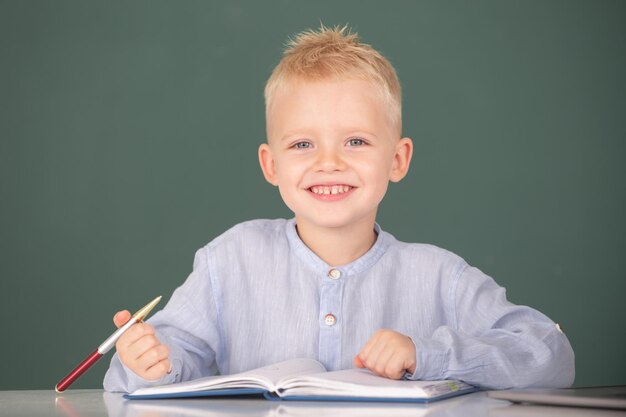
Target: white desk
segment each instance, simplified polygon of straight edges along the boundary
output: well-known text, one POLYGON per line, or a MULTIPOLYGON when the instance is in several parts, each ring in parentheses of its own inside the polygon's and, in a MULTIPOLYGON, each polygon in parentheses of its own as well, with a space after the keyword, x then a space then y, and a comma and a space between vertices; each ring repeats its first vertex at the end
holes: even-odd
POLYGON ((56 394, 53 390, 29 391, 0 391, 0 417, 27 416, 31 417, 50 416, 77 417, 159 417, 226 416, 249 417, 257 416, 276 417, 332 417, 410 417, 426 416, 431 417, 481 417, 485 416, 506 417, 536 417, 565 416, 569 417, 596 416, 626 416, 626 412, 577 408, 547 407, 524 405, 513 405, 507 402, 487 398, 485 393, 481 392, 433 403, 429 405, 368 403, 326 402, 275 402, 258 399, 195 399, 173 400, 124 400, 120 394, 107 393, 100 390, 69 390, 62 394, 56 394))

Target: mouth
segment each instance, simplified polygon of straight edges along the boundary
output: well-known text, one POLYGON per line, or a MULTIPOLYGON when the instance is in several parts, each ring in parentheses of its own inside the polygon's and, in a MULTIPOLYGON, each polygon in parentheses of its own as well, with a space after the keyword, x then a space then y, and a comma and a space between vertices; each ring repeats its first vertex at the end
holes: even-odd
POLYGON ((344 194, 350 192, 354 187, 347 185, 315 185, 308 188, 308 190, 314 194, 319 195, 335 195, 344 194))

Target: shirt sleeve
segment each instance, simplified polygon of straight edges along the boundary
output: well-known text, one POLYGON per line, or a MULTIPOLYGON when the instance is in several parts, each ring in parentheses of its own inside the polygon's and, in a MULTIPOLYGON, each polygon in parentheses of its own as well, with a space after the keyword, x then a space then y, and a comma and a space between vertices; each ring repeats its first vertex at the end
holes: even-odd
POLYGON ((494 280, 476 268, 464 265, 450 288, 447 308, 450 324, 437 328, 430 338, 412 338, 416 346, 416 372, 405 377, 409 379, 456 379, 485 388, 496 389, 531 387, 568 387, 573 383, 575 374, 574 365, 574 353, 568 340, 558 325, 541 313, 529 307, 515 305, 506 300, 505 289, 497 285, 494 280))
POLYGON ((215 354, 220 340, 217 324, 217 313, 215 300, 210 281, 207 262, 206 249, 201 249, 196 253, 193 271, 183 285, 176 289, 166 307, 146 321, 155 327, 157 338, 170 349, 170 360, 173 370, 158 381, 149 381, 142 378, 129 369, 121 362, 117 353, 113 356, 103 383, 105 390, 116 392, 131 392, 140 388, 189 380, 216 374, 215 354))

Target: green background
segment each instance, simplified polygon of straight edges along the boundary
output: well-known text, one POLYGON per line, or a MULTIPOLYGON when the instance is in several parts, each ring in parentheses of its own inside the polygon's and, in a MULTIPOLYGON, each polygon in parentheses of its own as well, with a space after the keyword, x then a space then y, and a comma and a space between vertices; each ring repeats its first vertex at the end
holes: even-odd
MULTIPOLYGON (((414 139, 415 151, 411 172, 402 183, 391 186, 378 217, 382 227, 404 241, 432 243, 454 251, 504 285, 511 301, 536 307, 562 325, 577 354, 577 385, 626 384, 625 268, 626 52, 626 3, 618 1, 345 2, 61 1, 4 1, 0 2, 0 303, 2 326, 0 389, 52 389, 57 381, 113 331, 112 314, 122 308, 135 310, 160 293, 167 299, 191 270, 194 251, 231 226, 247 219, 292 216, 273 187, 264 182, 257 164, 256 147, 265 140, 262 88, 288 37, 304 29, 346 23, 389 58, 398 71, 404 90, 404 134, 414 139)), ((76 382, 75 387, 100 387, 109 357, 76 382)))

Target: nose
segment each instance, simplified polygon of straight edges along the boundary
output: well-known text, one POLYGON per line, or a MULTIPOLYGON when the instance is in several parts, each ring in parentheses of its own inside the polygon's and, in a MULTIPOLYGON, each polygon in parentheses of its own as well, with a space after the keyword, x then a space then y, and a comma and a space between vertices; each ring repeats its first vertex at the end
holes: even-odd
POLYGON ((345 166, 345 163, 343 158, 339 151, 333 148, 320 148, 317 158, 316 163, 316 170, 323 172, 330 172, 343 170, 345 166))

